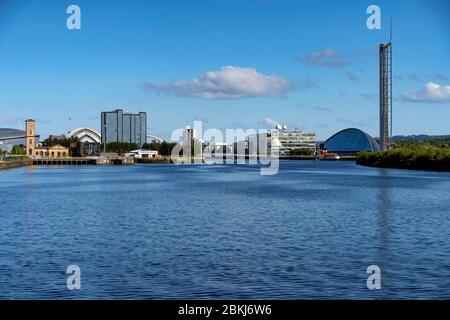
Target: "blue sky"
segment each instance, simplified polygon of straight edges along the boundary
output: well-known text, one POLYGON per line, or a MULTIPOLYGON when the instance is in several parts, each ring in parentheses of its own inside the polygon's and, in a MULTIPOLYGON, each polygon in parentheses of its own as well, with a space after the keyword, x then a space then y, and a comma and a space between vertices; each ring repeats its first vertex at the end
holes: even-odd
POLYGON ((118 107, 135 112, 144 111, 148 112, 149 132, 169 139, 172 130, 203 119, 205 128, 269 128, 274 121, 305 131, 317 133, 318 139, 325 139, 337 131, 349 127, 357 127, 378 137, 378 44, 388 39, 389 15, 394 18, 394 134, 450 134, 450 5, 448 1, 285 1, 281 0, 113 1, 88 0, 80 1, 44 1, 0 0, 0 127, 17 127, 25 118, 36 118, 40 136, 63 133, 80 126, 100 129, 100 112, 118 107), (382 17, 382 30, 369 30, 366 26, 366 8, 371 4, 380 5, 382 17), (76 3, 81 9, 81 30, 67 30, 66 25, 66 7, 76 3))

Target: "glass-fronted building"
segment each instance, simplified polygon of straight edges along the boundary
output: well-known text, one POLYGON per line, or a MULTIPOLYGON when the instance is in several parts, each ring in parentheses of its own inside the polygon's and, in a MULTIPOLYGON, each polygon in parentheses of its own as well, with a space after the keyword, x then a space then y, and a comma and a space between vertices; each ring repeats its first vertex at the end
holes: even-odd
POLYGON ((372 152, 379 151, 380 147, 377 141, 368 134, 361 130, 354 128, 349 128, 341 131, 335 134, 325 141, 322 148, 323 149, 334 153, 351 155, 361 151, 368 151, 372 152))
POLYGON ((253 155, 258 154, 258 155, 289 156, 293 150, 301 150, 305 149, 310 150, 314 153, 316 149, 316 135, 313 133, 307 133, 297 130, 292 131, 284 130, 275 130, 269 133, 261 133, 248 136, 248 145, 249 153, 253 155))
POLYGON ((139 112, 138 114, 134 114, 119 109, 109 112, 101 112, 101 135, 102 143, 121 142, 135 143, 140 146, 146 143, 147 127, 147 117, 146 112, 139 112))
POLYGON ((84 157, 93 156, 99 156, 101 152, 101 148, 100 143, 92 142, 81 142, 79 146, 79 150, 80 156, 84 157))

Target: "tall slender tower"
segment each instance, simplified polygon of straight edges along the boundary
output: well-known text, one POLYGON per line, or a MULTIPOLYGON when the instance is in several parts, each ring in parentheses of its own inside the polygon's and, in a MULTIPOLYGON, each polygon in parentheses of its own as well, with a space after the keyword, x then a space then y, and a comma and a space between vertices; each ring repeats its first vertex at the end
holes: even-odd
POLYGON ((379 87, 380 93, 380 146, 382 151, 386 151, 389 145, 389 141, 392 135, 392 24, 391 22, 390 35, 390 41, 387 43, 383 43, 379 45, 379 60, 380 76, 379 74, 380 82, 379 87))
POLYGON ((26 130, 26 153, 28 157, 35 155, 36 140, 35 127, 35 120, 31 119, 25 121, 26 125, 25 132, 26 130))

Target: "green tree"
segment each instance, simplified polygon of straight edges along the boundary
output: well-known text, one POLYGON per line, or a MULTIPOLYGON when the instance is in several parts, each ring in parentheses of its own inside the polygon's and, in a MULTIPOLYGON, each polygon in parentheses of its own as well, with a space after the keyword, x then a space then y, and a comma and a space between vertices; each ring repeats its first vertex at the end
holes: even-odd
POLYGON ((48 138, 43 141, 43 146, 48 147, 50 147, 56 145, 60 145, 68 148, 72 146, 76 145, 81 142, 80 141, 79 138, 75 137, 69 137, 71 138, 58 139, 54 139, 48 138))
POLYGON ((423 146, 431 146, 441 148, 449 148, 450 144, 450 138, 429 138, 425 140, 421 141, 416 140, 412 138, 405 140, 395 140, 394 142, 400 147, 404 147, 411 148, 423 146))
POLYGON ((23 145, 14 145, 11 152, 12 155, 26 155, 26 151, 23 145))
POLYGON ((169 143, 165 141, 164 141, 160 143, 156 142, 153 142, 148 144, 144 144, 142 148, 148 150, 154 150, 158 151, 158 154, 165 156, 170 156, 173 148, 176 146, 176 143, 169 143))
POLYGON ((450 171, 450 148, 439 148, 424 144, 420 144, 412 147, 401 147, 382 152, 361 152, 357 154, 357 163, 363 165, 378 167, 396 168, 415 169, 427 170, 450 171))
MULTIPOLYGON (((106 144, 106 152, 111 152, 119 154, 117 155, 122 155, 132 150, 136 150, 140 148, 139 147, 136 143, 120 142, 114 142, 106 144)), ((102 152, 104 150, 104 146, 102 144, 101 148, 102 152)))

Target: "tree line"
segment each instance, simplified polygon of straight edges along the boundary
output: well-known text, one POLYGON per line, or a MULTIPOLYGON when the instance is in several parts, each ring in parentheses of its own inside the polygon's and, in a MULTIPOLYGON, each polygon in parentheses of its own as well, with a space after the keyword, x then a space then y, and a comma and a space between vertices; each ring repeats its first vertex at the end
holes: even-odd
POLYGON ((177 143, 162 141, 164 142, 156 142, 148 143, 144 144, 142 148, 148 150, 154 150, 158 151, 158 154, 164 156, 170 156, 173 149, 177 144, 177 143))
POLYGON ((378 167, 410 169, 444 171, 450 171, 450 148, 445 147, 443 148, 425 144, 412 146, 395 148, 384 152, 361 152, 357 154, 357 163, 363 165, 378 167))

